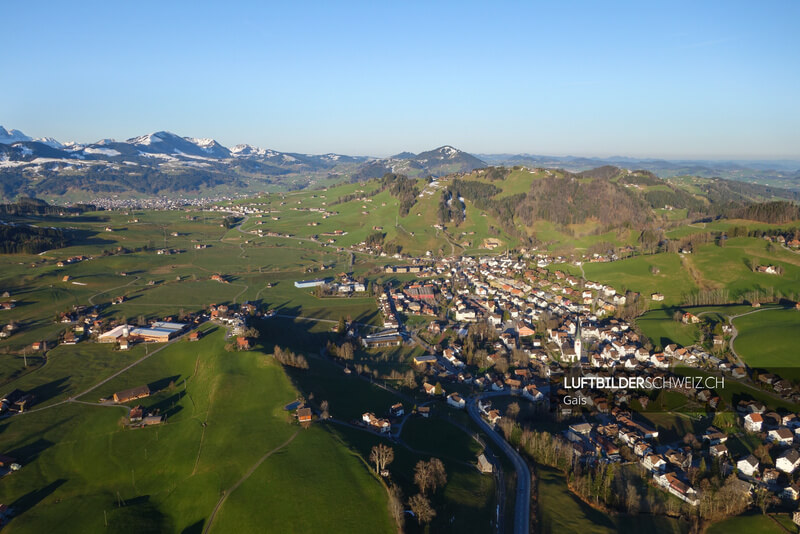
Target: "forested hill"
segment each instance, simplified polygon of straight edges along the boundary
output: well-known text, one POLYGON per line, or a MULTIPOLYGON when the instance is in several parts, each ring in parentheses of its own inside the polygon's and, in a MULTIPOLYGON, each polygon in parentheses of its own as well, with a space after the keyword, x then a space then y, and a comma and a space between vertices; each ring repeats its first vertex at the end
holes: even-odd
POLYGON ((685 177, 665 180, 648 171, 629 171, 611 165, 576 173, 559 170, 493 167, 456 175, 444 180, 448 185, 440 194, 437 215, 438 223, 461 225, 467 216, 463 201, 469 201, 479 210, 493 216, 507 232, 523 233, 541 220, 564 227, 590 223, 600 232, 626 228, 634 230, 654 229, 660 226, 666 212, 692 220, 723 217, 746 219, 771 223, 782 223, 800 219, 800 209, 797 204, 799 193, 765 186, 719 179, 704 179, 685 177))

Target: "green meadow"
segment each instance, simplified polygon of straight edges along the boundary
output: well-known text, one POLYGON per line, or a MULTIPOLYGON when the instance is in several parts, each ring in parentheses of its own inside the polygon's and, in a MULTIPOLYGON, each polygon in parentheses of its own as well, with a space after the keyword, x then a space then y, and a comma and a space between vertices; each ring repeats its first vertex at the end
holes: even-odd
POLYGON ((95 532, 109 528, 116 532, 201 532, 222 493, 247 476, 262 456, 276 449, 221 505, 210 532, 262 532, 266 524, 285 531, 394 532, 393 522, 388 515, 386 490, 359 458, 347 453, 330 434, 319 428, 301 429, 282 407, 298 395, 278 364, 261 352, 230 353, 223 350, 223 331, 215 331, 196 343, 177 342, 90 394, 84 399, 91 404, 96 396, 120 388, 149 383, 162 391, 141 403, 168 416, 164 425, 142 429, 126 429, 120 424, 126 412, 119 407, 69 403, 3 420, 0 426, 4 453, 17 457, 24 469, 5 478, 0 486, 0 500, 15 510, 17 517, 5 528, 10 532, 95 532), (314 509, 307 514, 298 514, 299 506, 284 506, 292 498, 303 502, 314 509), (246 521, 235 511, 242 505, 248 506, 246 521), (365 504, 373 510, 369 515, 356 513, 365 504), (296 433, 295 439, 281 448, 296 433))

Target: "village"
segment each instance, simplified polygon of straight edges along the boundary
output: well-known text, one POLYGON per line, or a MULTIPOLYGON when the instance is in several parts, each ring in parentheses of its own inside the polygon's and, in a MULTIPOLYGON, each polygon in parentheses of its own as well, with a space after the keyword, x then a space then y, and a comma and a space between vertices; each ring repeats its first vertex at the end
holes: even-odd
MULTIPOLYGON (((361 337, 362 346, 369 349, 416 343, 428 349, 426 354, 413 357, 414 369, 425 376, 421 393, 457 409, 465 408, 468 394, 479 397, 478 407, 483 418, 498 429, 503 415, 484 394, 517 396, 541 405, 565 427, 560 437, 572 447, 576 459, 589 466, 598 462, 638 463, 648 475, 653 485, 695 507, 702 501, 702 490, 696 486, 699 470, 712 466, 724 475, 738 475, 741 490, 752 497, 764 490, 788 503, 800 499, 796 473, 800 463, 800 420, 795 413, 776 412, 756 400, 739 400, 735 405, 721 399, 726 380, 750 385, 778 399, 796 403, 800 397, 791 382, 768 372, 752 377, 748 368, 698 344, 685 347, 670 343, 660 353, 646 347, 646 341, 621 317, 623 308, 643 296, 631 293, 620 294, 612 287, 544 268, 553 258, 533 255, 523 259, 495 257, 445 259, 406 266, 386 266, 387 273, 416 273, 419 280, 388 288, 377 297, 384 329, 361 337), (734 416, 738 426, 737 435, 749 434, 762 443, 762 457, 731 454, 725 444, 730 435, 710 425, 697 435, 670 442, 659 439, 659 432, 638 413, 661 410, 651 391, 632 389, 566 391, 563 378, 571 373, 589 377, 628 376, 646 378, 650 383, 673 384, 668 390, 685 398, 694 411, 703 413, 726 412, 734 416), (403 319, 417 314, 432 319, 423 330, 407 331, 403 319), (695 370, 714 379, 688 381, 675 374, 675 367, 695 370), (467 349, 477 331, 487 342, 477 351, 467 349)), ((392 410, 383 418, 365 412, 363 423, 379 433, 391 432, 392 410)), ((713 347, 726 343, 731 334, 731 325, 722 325, 722 334, 713 336, 713 347)), ((679 317, 682 323, 695 324, 702 320, 688 312, 679 317)), ((649 299, 659 302, 664 296, 654 292, 649 299)))

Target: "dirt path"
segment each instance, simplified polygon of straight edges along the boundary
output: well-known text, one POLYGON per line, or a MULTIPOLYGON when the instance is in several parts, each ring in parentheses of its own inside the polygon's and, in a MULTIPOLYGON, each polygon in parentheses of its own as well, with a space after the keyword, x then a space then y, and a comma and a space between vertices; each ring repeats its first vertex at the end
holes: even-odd
POLYGON ((245 473, 243 477, 236 482, 232 487, 225 491, 223 493, 216 505, 209 518, 203 531, 203 534, 207 534, 211 529, 215 517, 227 497, 235 491, 243 482, 247 480, 258 467, 268 458, 273 454, 286 447, 293 441, 300 431, 298 429, 287 441, 268 452, 263 456, 245 473))
POLYGON ((686 270, 699 290, 704 290, 715 289, 715 287, 702 277, 701 273, 697 269, 690 258, 684 254, 680 254, 681 262, 683 266, 686 270))
POLYGON ((133 280, 126 284, 97 293, 88 298, 88 304, 94 306, 94 301, 93 303, 94 298, 106 293, 127 287, 131 285, 140 279, 137 275, 133 280))

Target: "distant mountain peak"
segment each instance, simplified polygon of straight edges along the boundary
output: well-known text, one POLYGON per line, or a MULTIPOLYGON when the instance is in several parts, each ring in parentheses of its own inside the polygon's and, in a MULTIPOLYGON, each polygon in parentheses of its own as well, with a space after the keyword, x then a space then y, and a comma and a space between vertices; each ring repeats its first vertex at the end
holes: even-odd
POLYGON ((12 129, 8 130, 1 126, 0 127, 0 143, 5 144, 11 144, 17 142, 29 142, 33 140, 32 138, 26 135, 22 132, 18 130, 12 129))

